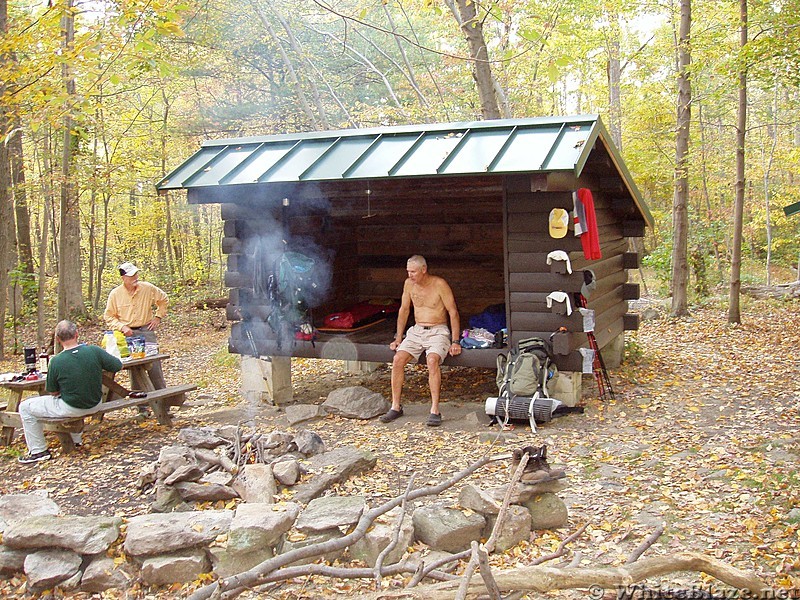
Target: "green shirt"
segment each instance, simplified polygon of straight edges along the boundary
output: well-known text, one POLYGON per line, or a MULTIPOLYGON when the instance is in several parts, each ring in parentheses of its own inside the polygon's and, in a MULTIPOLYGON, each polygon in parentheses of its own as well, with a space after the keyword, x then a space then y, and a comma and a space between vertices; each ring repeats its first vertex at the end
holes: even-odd
POLYGON ((117 372, 122 368, 122 362, 98 346, 83 344, 68 350, 64 350, 52 358, 49 363, 46 384, 46 391, 53 393, 60 392, 60 396, 63 401, 74 408, 85 409, 94 407, 102 400, 102 371, 117 372))

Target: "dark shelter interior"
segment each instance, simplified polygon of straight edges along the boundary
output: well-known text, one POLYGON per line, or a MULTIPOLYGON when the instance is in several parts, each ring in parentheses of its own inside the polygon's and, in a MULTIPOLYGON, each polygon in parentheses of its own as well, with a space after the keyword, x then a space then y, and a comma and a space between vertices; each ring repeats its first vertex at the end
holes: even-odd
MULTIPOLYGON (((530 336, 546 337, 564 327, 567 349, 555 358, 560 370, 581 370, 579 348, 588 344, 580 313, 554 310, 546 297, 558 290, 576 299, 585 281, 583 270, 590 268, 596 282, 587 306, 595 311, 595 334, 600 349, 628 329, 638 328, 638 318, 627 311, 627 300, 638 297, 638 286, 628 283, 627 269, 638 267, 638 254, 628 251, 630 237, 641 237, 652 219, 597 116, 567 119, 532 119, 303 134, 211 142, 157 185, 162 192, 185 187, 192 203, 220 203, 225 230, 222 248, 227 257, 226 285, 230 288, 228 317, 233 323, 229 347, 236 353, 389 362, 393 354, 388 347, 397 326, 390 305, 401 297, 407 258, 418 253, 427 259, 429 272, 444 277, 454 291, 464 330, 472 317, 493 306, 502 305, 510 344, 530 336), (573 192, 580 187, 592 189, 602 259, 586 260, 580 239, 571 232, 560 238, 550 236, 548 220, 552 208, 573 209, 573 192), (338 331, 325 327, 325 317, 364 303, 386 308, 357 326, 338 331), (273 294, 280 283, 281 262, 287 254, 297 262, 299 298, 282 307, 273 294), (305 312, 316 328, 314 341, 297 334, 294 309, 305 312), (546 259, 553 250, 565 251, 571 261, 571 273, 560 272, 546 259)), ((494 367, 498 348, 468 349, 445 364, 494 367)))

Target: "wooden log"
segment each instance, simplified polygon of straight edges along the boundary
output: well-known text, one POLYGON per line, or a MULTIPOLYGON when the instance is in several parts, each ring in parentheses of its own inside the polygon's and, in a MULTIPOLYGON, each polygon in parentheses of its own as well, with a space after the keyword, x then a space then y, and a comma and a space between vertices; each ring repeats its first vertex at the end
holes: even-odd
POLYGON ((623 324, 624 330, 629 331, 635 331, 639 329, 640 325, 640 313, 626 313, 623 317, 623 324))

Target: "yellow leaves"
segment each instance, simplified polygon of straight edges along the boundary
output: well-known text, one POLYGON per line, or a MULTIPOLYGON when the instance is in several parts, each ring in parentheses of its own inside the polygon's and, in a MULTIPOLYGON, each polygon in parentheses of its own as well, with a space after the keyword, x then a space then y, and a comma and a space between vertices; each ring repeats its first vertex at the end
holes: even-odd
POLYGON ((191 529, 197 532, 203 532, 205 529, 202 523, 196 523, 191 526, 191 529))
POLYGON ((287 540, 293 542, 298 542, 303 541, 307 539, 307 535, 304 533, 295 531, 287 534, 287 540))

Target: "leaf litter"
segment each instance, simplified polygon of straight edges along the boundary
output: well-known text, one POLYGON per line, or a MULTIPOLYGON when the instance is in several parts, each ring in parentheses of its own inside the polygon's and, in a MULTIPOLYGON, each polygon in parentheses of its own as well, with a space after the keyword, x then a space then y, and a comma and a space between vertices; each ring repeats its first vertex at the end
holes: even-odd
MULTIPOLYGON (((559 494, 569 507, 569 525, 561 530, 533 533, 531 540, 490 558, 493 568, 513 568, 552 552, 570 533, 587 524, 584 534, 570 544, 566 561, 577 556, 579 565, 619 565, 660 522, 667 526, 664 535, 648 550, 647 555, 668 555, 679 550, 699 550, 755 573, 774 587, 800 589, 800 414, 800 380, 798 376, 800 328, 797 302, 748 299, 743 325, 728 325, 724 306, 697 307, 689 318, 645 320, 638 332, 628 333, 631 360, 611 373, 617 400, 599 401, 592 378, 583 378, 585 414, 558 418, 533 435, 525 426, 495 437, 496 429, 433 430, 410 420, 391 432, 376 420, 362 422, 331 416, 290 428, 279 410, 260 406, 255 418, 256 425, 290 431, 306 427, 320 433, 328 448, 349 444, 373 452, 380 458, 376 469, 340 484, 332 493, 365 496, 370 504, 403 493, 413 473, 417 487, 440 481, 484 454, 505 451, 518 445, 548 443, 551 460, 567 467, 568 488, 559 494)), ((227 354, 227 330, 207 325, 221 322, 219 311, 175 311, 161 336, 163 349, 173 357, 164 363, 165 376, 170 383, 196 382, 200 386, 169 429, 125 411, 108 415, 79 452, 31 467, 18 465, 15 457, 25 449, 20 434, 0 458, 0 492, 4 494, 44 490, 69 514, 135 515, 147 512, 152 498, 134 487, 139 469, 156 458, 161 447, 175 443, 180 427, 242 423, 254 408, 239 401, 238 359, 227 354)), ((293 359, 293 385, 296 402, 319 403, 336 387, 360 384, 389 397, 389 370, 385 366, 368 375, 346 375, 340 361, 293 359)), ((443 407, 481 402, 494 393, 494 373, 481 369, 449 368, 443 375, 443 407)), ((371 582, 329 582, 317 576, 297 588, 314 597, 351 595, 371 589, 371 582)), ((427 403, 427 373, 423 367, 409 367, 403 403, 427 403)), ((506 464, 492 463, 468 480, 485 488, 504 484, 510 476, 506 464)), ((135 589, 127 597, 175 596, 176 591, 135 589)), ((21 357, 0 363, 0 371, 20 369, 21 357)), ((0 592, 13 592, 22 580, 16 578, 1 583, 0 592)), ((289 583, 281 593, 275 588, 270 597, 294 597, 289 583)), ((200 580, 177 591, 182 597, 201 584, 200 580)), ((454 502, 459 489, 450 489, 443 499, 454 502)))

